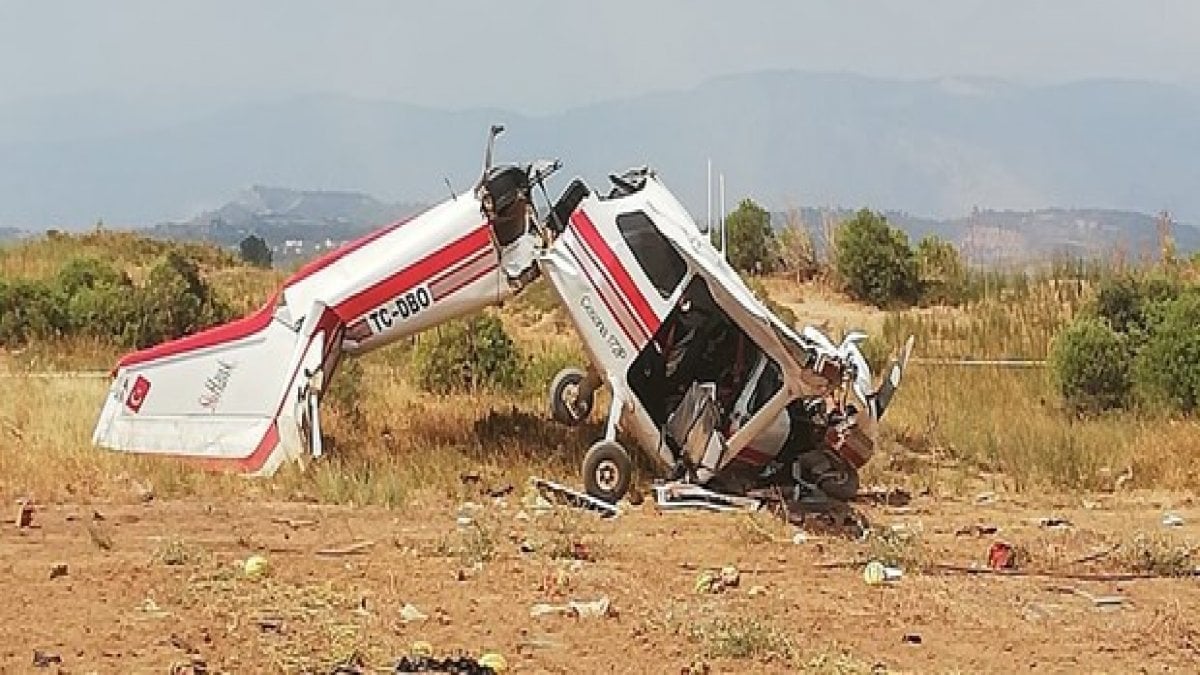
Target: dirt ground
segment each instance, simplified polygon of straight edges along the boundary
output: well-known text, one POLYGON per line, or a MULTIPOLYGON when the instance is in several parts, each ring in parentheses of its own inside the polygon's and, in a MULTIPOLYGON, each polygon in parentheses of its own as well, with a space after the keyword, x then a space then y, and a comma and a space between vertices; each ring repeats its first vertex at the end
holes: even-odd
POLYGON ((566 508, 533 508, 518 490, 499 500, 480 494, 473 512, 448 499, 390 510, 279 503, 148 502, 144 504, 38 506, 30 528, 0 523, 0 672, 141 673, 192 672, 331 672, 338 660, 357 659, 363 672, 388 672, 415 643, 424 642, 437 654, 499 652, 513 673, 782 672, 1194 672, 1200 660, 1200 582, 1196 577, 1092 580, 1077 577, 1130 570, 1131 559, 1161 560, 1167 541, 1186 545, 1200 539, 1200 507, 1181 495, 1103 495, 1054 503, 916 498, 903 507, 863 504, 856 507, 878 530, 896 535, 863 543, 815 518, 803 525, 807 540, 793 542, 796 529, 767 514, 658 512, 648 501, 608 520, 566 508), (1023 576, 940 571, 937 564, 981 565, 997 538, 1016 544, 1023 576), (608 616, 530 616, 533 605, 610 599, 608 616), (902 578, 875 587, 865 584, 862 563, 871 556, 892 555, 908 568, 902 578), (699 573, 727 566, 740 570, 738 586, 714 592, 696 589, 699 573), (266 556, 268 573, 247 577, 241 561, 254 554, 266 556), (1162 524, 1167 510, 1185 521, 1174 528, 1162 524), (1061 517, 1070 524, 1048 527, 1038 518, 1061 517), (1096 603, 1093 596, 1120 596, 1119 604, 1096 603), (405 622, 407 603, 425 617, 405 622), (995 526, 997 532, 982 535, 976 525, 995 526), (35 652, 50 664, 35 668, 35 652))

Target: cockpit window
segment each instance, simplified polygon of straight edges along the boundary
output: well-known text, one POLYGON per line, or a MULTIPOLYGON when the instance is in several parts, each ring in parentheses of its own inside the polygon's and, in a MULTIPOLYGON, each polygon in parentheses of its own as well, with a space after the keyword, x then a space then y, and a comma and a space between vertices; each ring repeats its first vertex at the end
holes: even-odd
POLYGON ((645 273, 664 299, 670 298, 687 273, 687 264, 672 245, 656 228, 651 220, 644 212, 636 211, 618 215, 616 221, 619 231, 645 273))

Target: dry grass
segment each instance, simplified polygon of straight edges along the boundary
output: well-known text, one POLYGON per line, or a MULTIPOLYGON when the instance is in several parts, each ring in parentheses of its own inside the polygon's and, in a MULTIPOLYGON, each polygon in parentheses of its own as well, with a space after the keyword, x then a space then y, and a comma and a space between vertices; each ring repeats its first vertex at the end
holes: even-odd
MULTIPOLYGON (((541 285, 504 306, 500 315, 529 360, 522 392, 436 397, 412 388, 411 349, 399 344, 362 359, 364 378, 326 409, 330 456, 305 470, 290 466, 269 482, 203 473, 180 464, 93 450, 89 438, 107 385, 103 380, 18 378, 5 380, 14 394, 0 402, 0 496, 33 495, 42 500, 136 500, 143 484, 162 497, 197 495, 304 499, 338 503, 398 505, 428 493, 455 497, 463 473, 489 471, 519 485, 532 473, 575 482, 582 453, 599 432, 595 426, 571 431, 548 421, 544 388, 560 367, 584 363, 578 339, 541 285)), ((1127 413, 1080 421, 1063 412, 1041 369, 961 368, 914 365, 885 422, 882 450, 867 469, 867 480, 884 479, 951 492, 977 486, 980 478, 1014 490, 1113 488, 1117 476, 1132 472, 1131 487, 1190 488, 1200 487, 1200 470, 1189 458, 1200 455, 1200 438, 1194 422, 1127 413)), ((1044 281, 1001 292, 963 308, 926 308, 888 314, 854 305, 823 288, 766 279, 772 297, 795 310, 802 320, 826 325, 837 339, 844 328, 877 328, 869 346, 881 352, 898 347, 909 332, 917 335, 916 356, 1044 357, 1054 335, 1087 300, 1088 283, 1044 281)), ((132 241, 122 234, 103 233, 48 239, 0 253, 0 272, 7 276, 43 276, 54 272, 54 262, 82 253, 101 254, 132 268, 148 264, 164 245, 132 241)), ((121 351, 100 342, 74 341, 38 344, 0 358, 0 372, 109 368, 121 351)), ((201 253, 213 285, 245 311, 258 306, 277 286, 283 275, 234 265, 224 253, 201 253)), ((606 404, 597 400, 597 419, 606 404)))

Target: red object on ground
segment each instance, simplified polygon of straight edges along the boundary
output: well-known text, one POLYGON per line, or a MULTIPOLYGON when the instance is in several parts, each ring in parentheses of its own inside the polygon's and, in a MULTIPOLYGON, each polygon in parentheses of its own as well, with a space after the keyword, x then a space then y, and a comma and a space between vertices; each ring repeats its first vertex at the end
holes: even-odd
POLYGON ((1006 542, 998 541, 993 543, 989 549, 988 556, 988 566, 995 570, 1006 569, 1013 569, 1015 565, 1012 546, 1006 542))

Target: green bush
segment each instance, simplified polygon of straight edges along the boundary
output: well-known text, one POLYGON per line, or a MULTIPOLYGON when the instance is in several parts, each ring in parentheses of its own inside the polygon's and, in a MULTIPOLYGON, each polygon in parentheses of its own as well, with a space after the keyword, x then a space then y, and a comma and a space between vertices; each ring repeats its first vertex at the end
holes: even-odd
POLYGON ((132 282, 128 275, 115 269, 112 265, 102 260, 91 257, 76 257, 68 260, 58 272, 56 278, 61 289, 68 297, 83 289, 92 289, 98 287, 132 287, 132 282))
POLYGON ((725 218, 725 233, 728 238, 727 247, 727 255, 730 265, 739 271, 760 274, 772 273, 779 265, 779 246, 770 223, 770 213, 751 199, 743 199, 735 210, 725 218))
POLYGON ((1171 301, 1179 295, 1181 288, 1177 281, 1163 277, 1138 278, 1130 275, 1102 280, 1098 285, 1096 296, 1089 311, 1107 322, 1116 332, 1124 334, 1145 334, 1150 329, 1156 314, 1160 313, 1162 304, 1171 301))
POLYGON ((919 242, 915 253, 919 275, 920 296, 923 302, 934 304, 960 304, 967 298, 967 278, 966 269, 958 249, 950 242, 933 235, 928 235, 919 242))
POLYGON ((195 260, 190 256, 171 250, 151 269, 147 283, 136 287, 127 275, 102 260, 89 257, 72 258, 66 262, 55 277, 48 281, 16 280, 0 283, 0 345, 12 347, 36 340, 60 337, 83 336, 107 340, 126 347, 141 348, 198 331, 233 318, 232 309, 220 300, 200 274, 195 260))
POLYGON ((418 381, 425 390, 436 393, 471 392, 482 390, 514 391, 521 387, 525 363, 514 342, 506 332, 500 319, 491 313, 484 313, 465 320, 452 321, 424 336, 415 349, 414 362, 418 381))
POLYGON ((0 280, 0 344, 7 346, 19 346, 31 340, 53 338, 69 333, 69 323, 63 296, 53 285, 38 281, 18 279, 7 282, 0 280))
POLYGON ((835 266, 845 288, 855 298, 883 308, 898 301, 908 303, 915 301, 918 291, 918 264, 904 231, 890 226, 885 217, 864 208, 839 227, 835 236, 835 266))
POLYGON ((1159 303, 1155 308, 1161 310, 1152 322, 1152 330, 1134 360, 1133 379, 1137 386, 1140 398, 1152 405, 1164 405, 1183 412, 1194 412, 1200 404, 1200 289, 1192 289, 1175 299, 1159 303))
POLYGON ((1095 412, 1120 407, 1127 402, 1131 387, 1130 371, 1132 356, 1125 336, 1117 332, 1105 321, 1091 317, 1081 317, 1061 332, 1053 342, 1050 361, 1051 371, 1059 390, 1067 404, 1075 410, 1095 412))
POLYGON ((151 269, 147 283, 137 292, 139 309, 136 322, 126 327, 125 338, 139 348, 199 331, 234 318, 231 308, 220 300, 213 290, 201 276, 195 261, 175 251, 171 251, 151 269))

